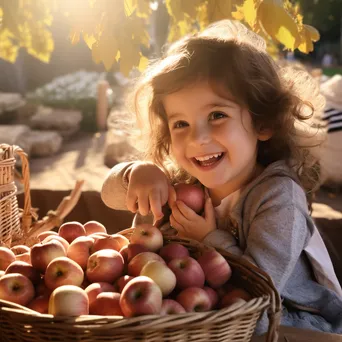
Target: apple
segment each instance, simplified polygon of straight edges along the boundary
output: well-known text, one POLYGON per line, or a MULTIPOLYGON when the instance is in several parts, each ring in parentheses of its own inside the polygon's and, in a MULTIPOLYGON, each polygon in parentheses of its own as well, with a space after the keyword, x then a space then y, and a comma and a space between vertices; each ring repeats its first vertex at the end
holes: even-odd
POLYGON ((25 276, 21 274, 17 273, 7 274, 3 275, 0 279, 0 299, 8 301, 25 306, 34 298, 34 287, 31 281, 25 276))
POLYGON ((228 281, 232 275, 232 271, 227 261, 220 253, 215 250, 209 250, 204 252, 201 256, 197 258, 198 263, 200 264, 204 272, 207 283, 213 288, 218 288, 228 281))
POLYGON ((176 277, 172 270, 164 263, 159 261, 153 260, 155 261, 149 261, 142 269, 140 273, 141 276, 146 276, 152 279, 160 288, 164 297, 165 297, 172 292, 176 285, 176 277))
POLYGON ((159 287, 153 280, 148 277, 142 276, 138 276, 133 279, 127 283, 122 292, 120 298, 120 306, 125 317, 130 317, 144 315, 155 314, 159 314, 161 310, 162 300, 162 293, 159 287))
POLYGON ((93 233, 89 235, 87 235, 95 240, 102 237, 109 237, 110 235, 106 233, 93 233))
POLYGON ((39 283, 41 278, 40 276, 40 272, 36 269, 30 264, 22 261, 17 261, 12 262, 7 268, 4 274, 19 273, 27 277, 31 281, 33 285, 35 285, 39 283))
POLYGON ((124 260, 119 252, 111 249, 104 249, 96 252, 91 255, 88 260, 86 272, 87 277, 90 282, 107 282, 112 283, 118 279, 119 277, 123 275, 124 266, 124 260))
POLYGON ((47 242, 52 240, 56 240, 60 242, 63 246, 65 250, 65 252, 67 252, 69 245, 68 241, 65 240, 65 239, 58 235, 50 235, 46 237, 43 241, 43 242, 47 242))
POLYGON ((11 247, 11 251, 16 255, 19 255, 25 253, 30 252, 30 248, 28 246, 22 245, 19 245, 11 247))
POLYGON ((115 288, 112 284, 104 282, 96 282, 98 283, 93 283, 86 287, 85 292, 87 293, 89 304, 89 310, 91 313, 92 309, 92 305, 98 295, 99 294, 103 292, 115 292, 115 288))
POLYGON ((83 226, 85 230, 87 236, 92 234, 95 233, 107 233, 106 227, 98 221, 93 220, 85 223, 83 226))
POLYGON ((187 248, 184 246, 178 243, 171 243, 162 247, 160 251, 159 250, 159 254, 167 263, 173 259, 177 258, 181 258, 189 256, 189 252, 187 248))
POLYGON ((181 304, 187 312, 200 312, 209 311, 211 307, 211 301, 207 293, 204 289, 196 287, 189 287, 181 291, 177 297, 177 302, 181 304))
POLYGON ((60 241, 54 240, 50 240, 52 241, 38 243, 32 246, 31 251, 31 263, 33 267, 44 273, 49 263, 54 259, 58 257, 66 256, 66 252, 63 246, 60 241))
POLYGON ((174 185, 174 187, 176 192, 177 200, 179 200, 183 202, 190 208, 197 213, 199 213, 203 210, 205 202, 205 199, 204 192, 200 187, 193 185, 181 183, 174 185))
POLYGON ((6 247, 0 247, 0 270, 4 270, 5 271, 8 266, 17 259, 13 251, 6 247))
POLYGON ((52 236, 50 235, 58 236, 58 233, 54 231, 46 231, 44 232, 43 232, 39 234, 38 235, 37 237, 39 241, 43 241, 47 236, 52 236))
POLYGON ((36 296, 47 296, 49 297, 52 292, 52 290, 48 289, 45 283, 45 281, 43 277, 38 284, 38 285, 35 286, 35 290, 36 296))
POLYGON ((21 254, 16 255, 16 261, 21 261, 31 264, 31 259, 30 252, 26 252, 21 254))
POLYGON ((111 249, 116 251, 120 251, 121 247, 121 242, 116 238, 112 236, 102 237, 103 236, 94 239, 94 244, 92 248, 92 251, 93 253, 100 250, 107 249, 111 249))
POLYGON ((151 252, 142 252, 133 257, 131 261, 129 262, 128 267, 128 275, 135 276, 139 276, 142 269, 148 261, 157 260, 161 262, 165 262, 158 254, 151 252))
POLYGON ((119 251, 123 258, 126 265, 128 262, 128 245, 124 246, 119 250, 119 251))
POLYGON ((80 287, 83 289, 85 289, 91 284, 89 280, 88 280, 86 276, 84 276, 84 279, 80 287))
POLYGON ((75 239, 80 236, 85 236, 86 234, 85 228, 84 228, 82 224, 76 221, 71 221, 65 223, 60 226, 58 231, 58 235, 62 237, 69 243, 70 243, 75 239))
POLYGON ((90 237, 86 236, 81 236, 72 241, 72 242, 69 246, 67 252, 67 257, 68 257, 78 263, 82 268, 82 269, 86 269, 88 259, 92 253, 91 252, 92 247, 94 243, 94 239, 90 237))
POLYGON ((89 315, 89 304, 88 297, 85 291, 79 287, 72 285, 62 285, 54 290, 51 295, 49 299, 49 304, 48 313, 57 316, 72 316, 89 315))
POLYGON ((138 244, 142 245, 146 247, 148 251, 153 252, 157 252, 163 245, 163 236, 160 230, 156 227, 151 224, 139 224, 141 225, 137 225, 134 229, 132 234, 130 238, 130 243, 134 244, 138 244))
POLYGON ((214 309, 218 303, 219 301, 219 297, 217 293, 213 288, 206 286, 203 287, 203 288, 207 293, 210 299, 211 303, 210 309, 214 309))
POLYGON ((117 280, 114 285, 117 292, 121 293, 126 284, 131 280, 135 278, 133 277, 128 275, 124 275, 117 279, 117 280))
POLYGON ((49 296, 45 295, 42 295, 35 298, 28 303, 27 307, 33 310, 43 314, 47 314, 48 313, 49 301, 49 296))
POLYGON ((99 294, 98 294, 90 309, 90 314, 97 315, 106 315, 123 316, 123 313, 120 306, 120 293, 112 292, 103 292, 99 294))
POLYGON ((5 271, 4 270, 0 270, 0 279, 5 273, 5 271))
POLYGON ((238 288, 234 288, 234 289, 226 293, 223 297, 220 302, 220 308, 224 308, 229 306, 239 301, 243 302, 247 302, 248 301, 252 298, 250 294, 246 291, 244 289, 238 288))
POLYGON ((112 234, 111 237, 116 239, 118 241, 119 245, 119 250, 123 247, 127 245, 129 245, 130 242, 129 239, 122 235, 118 233, 116 234, 112 234))
POLYGON ((184 289, 190 287, 197 287, 201 288, 204 286, 205 278, 204 273, 199 263, 193 258, 189 256, 188 257, 172 259, 168 264, 168 266, 174 273, 176 277, 177 281, 176 286, 180 289, 184 289))
POLYGON ((148 250, 145 246, 138 244, 134 244, 130 243, 127 247, 128 261, 129 262, 138 254, 144 252, 148 252, 148 250))
POLYGON ((183 308, 181 304, 176 301, 172 299, 163 299, 161 308, 160 315, 164 315, 175 314, 186 313, 185 309, 183 308))
POLYGON ((60 286, 65 285, 70 285, 81 286, 84 279, 84 273, 81 267, 74 261, 66 257, 58 257, 51 261, 48 265, 44 276, 44 280, 47 287, 51 290, 53 290, 60 286))

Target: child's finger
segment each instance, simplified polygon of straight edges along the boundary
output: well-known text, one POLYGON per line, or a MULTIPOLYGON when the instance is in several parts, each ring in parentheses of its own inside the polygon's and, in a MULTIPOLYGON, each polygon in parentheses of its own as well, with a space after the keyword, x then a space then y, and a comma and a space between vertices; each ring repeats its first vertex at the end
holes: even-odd
POLYGON ((176 201, 177 197, 176 192, 173 186, 169 184, 168 189, 168 203, 170 208, 172 208, 176 201))
POLYGON ((138 209, 140 214, 144 216, 148 215, 150 210, 149 201, 148 197, 145 195, 140 195, 142 196, 138 196, 138 209))
POLYGON ((205 202, 205 206, 204 210, 205 216, 206 221, 210 222, 214 222, 215 220, 215 211, 213 206, 212 201, 210 197, 208 197, 205 202))
POLYGON ((195 220, 197 216, 197 214, 182 201, 176 201, 176 205, 182 215, 188 220, 195 220))
POLYGON ((182 225, 177 221, 173 215, 171 215, 170 218, 170 222, 171 226, 177 230, 178 231, 184 232, 184 229, 182 225))
POLYGON ((186 225, 188 222, 188 221, 181 212, 176 204, 172 207, 172 215, 177 221, 179 223, 182 225, 186 225))
POLYGON ((149 202, 151 210, 154 216, 154 220, 156 221, 163 217, 163 215, 161 203, 161 199, 160 192, 158 191, 154 191, 150 193, 149 198, 149 202))
POLYGON ((126 201, 126 205, 128 210, 134 213, 137 211, 138 207, 137 203, 138 199, 138 198, 135 193, 132 193, 128 192, 127 194, 126 201))

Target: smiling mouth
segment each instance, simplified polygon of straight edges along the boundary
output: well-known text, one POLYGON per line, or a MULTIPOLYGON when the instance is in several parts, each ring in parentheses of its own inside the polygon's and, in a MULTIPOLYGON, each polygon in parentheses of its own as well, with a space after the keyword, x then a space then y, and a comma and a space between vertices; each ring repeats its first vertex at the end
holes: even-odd
POLYGON ((221 152, 222 153, 218 153, 205 156, 201 157, 195 157, 191 159, 194 161, 195 165, 196 164, 203 167, 213 166, 215 164, 219 161, 221 160, 225 153, 221 152))

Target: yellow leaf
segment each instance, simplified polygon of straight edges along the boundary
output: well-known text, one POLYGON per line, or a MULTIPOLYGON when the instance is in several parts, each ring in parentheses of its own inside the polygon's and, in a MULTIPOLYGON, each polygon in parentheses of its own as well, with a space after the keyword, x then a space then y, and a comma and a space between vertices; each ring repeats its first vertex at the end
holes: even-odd
POLYGON ((133 41, 125 41, 122 36, 119 43, 120 58, 119 62, 120 66, 120 70, 125 76, 129 76, 129 73, 134 66, 138 67, 140 60, 140 55, 141 55, 139 46, 136 45, 131 42, 133 41))
POLYGON ((246 21, 250 26, 252 28, 254 27, 257 17, 257 4, 255 0, 245 0, 244 5, 243 3, 242 9, 244 16, 244 18, 246 21))
POLYGON ((236 6, 236 11, 234 12, 232 12, 232 16, 234 19, 242 21, 244 19, 244 15, 243 6, 236 6))
POLYGON ((209 0, 207 6, 207 14, 209 23, 210 23, 224 19, 231 19, 232 17, 232 4, 231 0, 209 0))
POLYGON ((188 1, 183 1, 181 2, 182 10, 184 13, 188 14, 190 18, 195 19, 197 14, 197 10, 200 4, 204 2, 204 0, 186 0, 188 1))
POLYGON ((96 42, 95 36, 94 35, 90 35, 86 33, 83 32, 83 38, 90 50, 91 49, 92 49, 93 44, 96 42))
POLYGON ((182 9, 182 0, 166 0, 166 5, 168 12, 177 22, 183 20, 184 18, 184 13, 182 9))
POLYGON ((309 25, 306 25, 305 23, 304 28, 308 33, 309 31, 309 33, 311 40, 315 42, 319 40, 320 39, 320 35, 317 29, 309 25))
POLYGON ((0 33, 0 58, 1 58, 9 62, 14 63, 16 60, 18 53, 19 47, 18 45, 13 43, 13 42, 10 38, 9 34, 6 33, 7 30, 5 30, 0 33))
POLYGON ((71 40, 72 45, 74 45, 78 43, 80 39, 80 32, 81 31, 73 29, 75 30, 72 30, 69 36, 70 42, 71 40))
POLYGON ((142 18, 148 18, 148 17, 151 13, 150 3, 149 0, 137 0, 137 10, 136 12, 137 16, 141 17, 142 18))
POLYGON ((123 0, 124 2, 124 6, 125 14, 127 17, 131 16, 137 7, 137 1, 135 0, 123 0))
POLYGON ((95 42, 92 46, 92 58, 95 63, 98 64, 101 62, 101 56, 99 46, 97 42, 95 42))
POLYGON ((109 71, 114 63, 118 49, 118 43, 117 38, 107 32, 101 36, 99 42, 99 47, 101 58, 102 61, 107 71, 109 71))
POLYGON ((142 72, 143 71, 145 70, 148 65, 149 61, 149 59, 142 55, 141 54, 139 63, 138 68, 138 70, 142 72))

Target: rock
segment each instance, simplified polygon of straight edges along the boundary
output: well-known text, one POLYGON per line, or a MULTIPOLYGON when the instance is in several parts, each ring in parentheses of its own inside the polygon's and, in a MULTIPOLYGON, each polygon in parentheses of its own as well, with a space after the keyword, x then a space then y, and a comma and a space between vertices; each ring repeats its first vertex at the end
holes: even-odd
POLYGON ((10 112, 15 110, 21 107, 25 104, 25 101, 20 94, 14 93, 0 93, 0 115, 5 112, 10 112))
POLYGON ((0 131, 1 143, 4 143, 10 145, 17 145, 21 147, 28 155, 30 155, 31 147, 32 147, 30 141, 27 141, 25 138, 30 131, 31 131, 29 127, 25 125, 0 125, 0 131))

